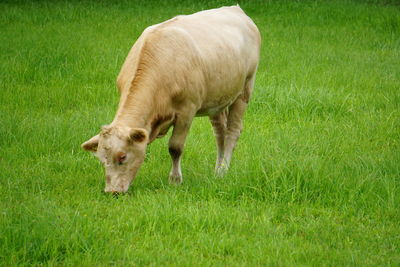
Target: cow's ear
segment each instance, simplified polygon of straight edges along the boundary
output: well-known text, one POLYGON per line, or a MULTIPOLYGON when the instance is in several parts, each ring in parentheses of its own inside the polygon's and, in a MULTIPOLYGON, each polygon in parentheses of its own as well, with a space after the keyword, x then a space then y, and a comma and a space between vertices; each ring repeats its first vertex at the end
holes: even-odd
POLYGON ((129 136, 128 140, 131 142, 135 142, 140 143, 145 141, 148 139, 148 135, 146 130, 141 128, 134 128, 130 130, 129 136))
POLYGON ((97 136, 94 136, 90 139, 82 144, 81 146, 84 150, 92 152, 96 152, 98 147, 99 139, 99 135, 95 135, 97 136))

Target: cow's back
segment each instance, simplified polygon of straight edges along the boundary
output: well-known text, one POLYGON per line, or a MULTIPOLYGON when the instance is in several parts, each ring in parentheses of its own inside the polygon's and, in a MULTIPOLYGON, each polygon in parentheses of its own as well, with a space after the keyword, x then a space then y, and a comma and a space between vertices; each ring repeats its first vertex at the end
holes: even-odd
POLYGON ((150 27, 146 29, 131 50, 119 75, 118 82, 120 88, 128 88, 138 75, 138 70, 146 72, 143 79, 155 85, 159 97, 171 97, 177 101, 171 101, 178 103, 182 101, 193 102, 200 111, 225 106, 232 102, 241 93, 246 79, 255 73, 259 61, 260 38, 259 31, 253 22, 239 7, 233 6, 199 12, 191 15, 179 16, 167 21, 150 27))
POLYGON ((226 102, 232 102, 242 90, 247 77, 252 75, 256 71, 259 59, 259 54, 261 38, 258 29, 251 19, 237 6, 233 6, 199 12, 195 14, 187 16, 183 16, 176 21, 176 25, 186 31, 193 40, 193 46, 196 48, 193 52, 199 56, 204 65, 201 66, 205 76, 206 92, 202 109, 227 104, 226 102))

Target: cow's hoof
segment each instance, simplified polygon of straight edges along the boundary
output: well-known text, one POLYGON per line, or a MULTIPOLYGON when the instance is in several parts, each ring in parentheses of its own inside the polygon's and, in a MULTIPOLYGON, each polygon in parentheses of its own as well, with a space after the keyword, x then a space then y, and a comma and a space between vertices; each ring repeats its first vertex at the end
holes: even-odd
POLYGON ((182 177, 183 176, 175 175, 170 174, 169 177, 169 181, 171 184, 175 184, 178 185, 182 183, 183 180, 182 177))
POLYGON ((221 178, 225 176, 228 171, 228 167, 227 169, 226 165, 222 165, 218 167, 215 170, 215 175, 217 178, 221 178))
POLYGON ((225 176, 226 172, 227 171, 216 170, 215 173, 215 177, 218 178, 223 178, 225 176))

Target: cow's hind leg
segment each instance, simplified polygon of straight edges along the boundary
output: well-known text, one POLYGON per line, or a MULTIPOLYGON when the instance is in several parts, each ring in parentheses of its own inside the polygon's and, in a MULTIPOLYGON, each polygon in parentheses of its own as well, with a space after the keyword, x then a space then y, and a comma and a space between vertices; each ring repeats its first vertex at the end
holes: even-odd
POLYGON ((224 167, 224 143, 227 124, 227 119, 228 111, 229 110, 225 109, 224 110, 217 114, 209 117, 211 123, 213 127, 216 140, 217 148, 217 157, 215 169, 216 174, 219 176, 223 175, 225 170, 224 167))
POLYGON ((180 161, 184 146, 185 140, 190 128, 193 117, 185 117, 186 118, 181 117, 177 117, 172 134, 169 140, 169 153, 172 159, 172 168, 169 175, 169 181, 172 183, 178 184, 182 183, 182 175, 180 161))
POLYGON ((224 145, 224 160, 225 170, 229 169, 229 166, 234 148, 241 133, 243 125, 242 120, 249 100, 251 95, 254 84, 255 74, 246 80, 244 91, 229 108, 229 112, 227 120, 227 128, 225 136, 224 145))

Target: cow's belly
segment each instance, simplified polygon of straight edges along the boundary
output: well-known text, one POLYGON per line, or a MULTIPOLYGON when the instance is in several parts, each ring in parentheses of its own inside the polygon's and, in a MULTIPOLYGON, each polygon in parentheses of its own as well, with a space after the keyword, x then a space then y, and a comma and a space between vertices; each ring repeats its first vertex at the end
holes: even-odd
POLYGON ((231 88, 223 88, 219 89, 215 88, 214 90, 211 89, 207 92, 205 97, 199 110, 197 111, 196 116, 209 116, 214 115, 220 112, 226 108, 233 104, 233 102, 237 99, 239 95, 243 93, 243 86, 236 85, 233 89, 231 88))
POLYGON ((207 71, 208 75, 204 85, 200 91, 202 91, 201 104, 197 114, 199 116, 213 115, 223 110, 233 104, 233 103, 244 91, 245 80, 249 75, 248 71, 250 68, 248 62, 242 59, 245 56, 237 54, 239 55, 234 56, 235 60, 231 61, 227 58, 226 58, 217 64, 215 62, 207 71), (242 64, 237 64, 238 60, 242 62, 242 64))
POLYGON ((197 117, 204 116, 211 116, 217 114, 222 111, 232 103, 228 103, 230 104, 224 105, 213 107, 207 107, 201 108, 201 109, 197 111, 196 115, 197 117))

